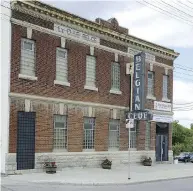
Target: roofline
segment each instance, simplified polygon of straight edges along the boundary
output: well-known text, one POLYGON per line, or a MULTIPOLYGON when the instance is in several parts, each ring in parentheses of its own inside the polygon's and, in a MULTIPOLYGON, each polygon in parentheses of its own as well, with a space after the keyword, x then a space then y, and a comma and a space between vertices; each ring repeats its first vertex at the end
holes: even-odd
MULTIPOLYGON (((138 43, 141 45, 140 42, 144 44, 146 45, 144 46, 148 46, 151 48, 150 46, 153 46, 153 48, 158 50, 161 48, 162 50, 160 51, 166 52, 174 57, 175 60, 180 54, 172 49, 165 47, 155 43, 150 42, 146 40, 140 38, 133 35, 127 34, 127 35, 114 31, 95 22, 84 18, 74 14, 70 13, 59 8, 57 8, 51 5, 38 0, 33 1, 29 1, 15 0, 17 1, 12 1, 13 3, 20 2, 23 4, 37 6, 36 3, 41 4, 41 6, 37 8, 44 10, 42 9, 48 9, 46 10, 51 11, 57 13, 57 9, 58 10, 62 13, 59 14, 63 14, 68 17, 71 17, 71 19, 77 19, 76 22, 80 22, 80 21, 86 24, 93 25, 90 27, 98 27, 105 33, 111 33, 112 35, 116 35, 121 38, 127 39, 127 37, 133 38, 132 40, 137 40, 141 41, 138 43), (44 7, 45 6, 47 7, 44 7), (52 10, 53 9, 55 10, 52 10), (158 47, 155 47, 156 46, 158 47)), ((128 39, 130 40, 132 39, 128 39)))

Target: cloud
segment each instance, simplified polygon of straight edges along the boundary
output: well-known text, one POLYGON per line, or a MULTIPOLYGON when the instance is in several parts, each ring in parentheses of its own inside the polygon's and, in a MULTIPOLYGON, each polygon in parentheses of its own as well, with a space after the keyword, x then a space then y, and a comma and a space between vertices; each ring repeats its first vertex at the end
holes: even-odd
MULTIPOLYGON (((174 107, 193 108, 193 88, 193 83, 191 82, 186 82, 178 80, 174 80, 174 107), (183 104, 186 103, 192 103, 188 106, 189 105, 175 105, 178 104, 183 104)), ((193 109, 189 111, 181 111, 184 109, 179 109, 179 111, 174 111, 174 118, 175 120, 179 120, 181 124, 186 125, 184 126, 189 127, 191 122, 192 124, 193 122, 193 109)))

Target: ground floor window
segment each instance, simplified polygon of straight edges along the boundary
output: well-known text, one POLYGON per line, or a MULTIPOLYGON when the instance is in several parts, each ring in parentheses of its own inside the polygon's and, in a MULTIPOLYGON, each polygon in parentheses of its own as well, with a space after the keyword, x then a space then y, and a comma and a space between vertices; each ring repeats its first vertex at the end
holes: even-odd
POLYGON ((67 116, 59 115, 54 115, 54 149, 67 149, 67 116))
POLYGON ((120 130, 120 122, 121 121, 117 120, 112 119, 111 121, 110 119, 109 126, 109 149, 117 149, 118 151, 119 147, 119 142, 120 132, 119 134, 120 130))
POLYGON ((86 149, 94 149, 94 140, 95 124, 95 118, 85 117, 84 120, 84 137, 83 148, 86 149))

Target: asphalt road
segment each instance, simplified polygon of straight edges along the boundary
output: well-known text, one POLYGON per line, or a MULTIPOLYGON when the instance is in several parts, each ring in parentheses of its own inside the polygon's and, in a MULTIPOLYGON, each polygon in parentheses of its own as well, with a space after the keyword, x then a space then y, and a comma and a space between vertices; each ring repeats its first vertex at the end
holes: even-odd
POLYGON ((175 191, 192 191, 193 189, 193 178, 188 178, 184 179, 181 179, 164 181, 148 183, 129 185, 125 185, 105 186, 73 186, 58 184, 49 184, 51 183, 43 184, 33 184, 29 183, 23 184, 10 184, 2 185, 1 190, 4 191, 92 191, 121 191, 142 191, 140 190, 147 191, 175 191))

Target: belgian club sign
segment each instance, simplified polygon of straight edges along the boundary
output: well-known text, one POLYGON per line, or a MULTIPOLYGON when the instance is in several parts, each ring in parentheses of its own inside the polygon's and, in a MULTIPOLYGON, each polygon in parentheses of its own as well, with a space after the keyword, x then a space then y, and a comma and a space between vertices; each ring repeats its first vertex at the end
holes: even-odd
POLYGON ((135 55, 134 58, 134 71, 133 82, 134 80, 133 89, 133 111, 140 111, 144 110, 145 95, 144 95, 145 71, 145 53, 143 52, 140 53, 135 55))

